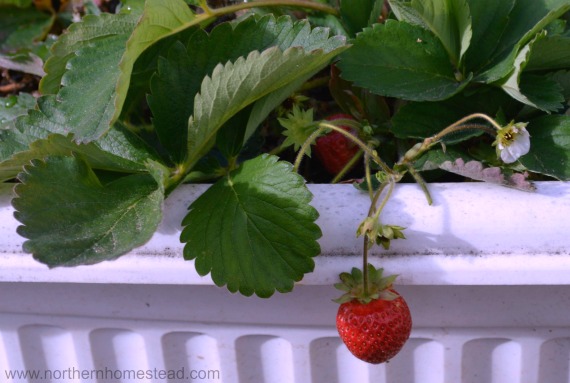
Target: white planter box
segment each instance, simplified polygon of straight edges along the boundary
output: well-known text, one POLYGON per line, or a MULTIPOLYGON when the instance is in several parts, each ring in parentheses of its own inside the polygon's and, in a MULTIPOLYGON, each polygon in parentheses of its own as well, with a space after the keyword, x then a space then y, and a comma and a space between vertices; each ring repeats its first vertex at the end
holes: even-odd
POLYGON ((186 185, 167 199, 164 223, 148 244, 117 260, 92 266, 49 270, 21 251, 22 238, 16 235, 8 185, 0 185, 0 382, 196 382, 429 383, 485 383, 570 382, 570 186, 559 182, 539 183, 537 193, 527 193, 480 183, 430 185, 435 205, 429 207, 417 185, 398 185, 381 219, 386 223, 405 226, 408 239, 394 241, 389 253, 375 249, 371 262, 399 275, 397 288, 406 298, 413 313, 414 327, 411 339, 400 354, 387 364, 372 366, 354 359, 341 344, 334 326, 337 305, 330 300, 340 295, 332 287, 341 272, 360 265, 362 240, 353 234, 368 210, 368 197, 349 186, 310 185, 320 217, 322 255, 316 258, 316 268, 289 294, 278 294, 268 300, 233 295, 195 273, 192 262, 182 261, 179 224, 188 205, 206 187, 186 185), (39 373, 41 379, 9 379, 7 374, 27 373, 39 373), (169 370, 187 375, 184 380, 160 378, 169 370))

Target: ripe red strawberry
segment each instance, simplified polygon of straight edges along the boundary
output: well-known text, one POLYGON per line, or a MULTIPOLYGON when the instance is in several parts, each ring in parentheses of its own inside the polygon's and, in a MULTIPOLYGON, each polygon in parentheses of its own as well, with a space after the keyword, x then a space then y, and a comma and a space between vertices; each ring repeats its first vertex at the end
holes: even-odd
MULTIPOLYGON (((316 141, 314 149, 317 157, 327 171, 332 174, 336 174, 340 172, 355 155, 359 150, 358 146, 349 139, 340 133, 335 131, 332 131, 326 135, 318 138, 316 141)), ((351 115, 341 114, 336 114, 327 118, 327 120, 332 121, 339 119, 349 119, 354 120, 351 115)), ((340 127, 347 131, 351 131, 350 127, 342 126, 340 127)))
POLYGON ((369 294, 364 295, 361 271, 353 267, 352 273, 341 273, 341 283, 334 286, 348 292, 336 301, 341 303, 337 314, 336 323, 339 335, 351 353, 361 360, 374 364, 386 362, 395 356, 402 348, 410 335, 412 324, 411 314, 405 300, 392 287, 395 276, 382 278, 382 269, 376 270, 369 264, 370 288, 369 294))

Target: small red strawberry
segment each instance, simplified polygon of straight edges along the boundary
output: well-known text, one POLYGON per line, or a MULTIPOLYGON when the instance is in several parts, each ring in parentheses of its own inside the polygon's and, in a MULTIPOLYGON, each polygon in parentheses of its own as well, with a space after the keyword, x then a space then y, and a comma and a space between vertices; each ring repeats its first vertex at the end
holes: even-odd
MULTIPOLYGON (((356 154, 359 149, 357 145, 339 132, 333 131, 326 135, 318 138, 316 141, 314 149, 317 157, 329 173, 334 174, 338 174, 356 154)), ((336 114, 327 118, 328 121, 332 121, 340 119, 346 119, 355 120, 352 116, 344 114, 336 114)), ((350 132, 350 128, 346 126, 341 126, 343 130, 350 132)))
POLYGON ((367 295, 364 290, 362 271, 354 267, 351 273, 344 273, 340 275, 342 282, 334 286, 347 292, 336 301, 341 304, 336 317, 336 325, 341 338, 351 353, 361 360, 374 364, 382 363, 391 359, 401 350, 411 333, 412 321, 409 309, 405 301, 391 286, 396 276, 382 277, 383 268, 377 270, 370 264, 368 268, 369 278, 369 290, 367 295))

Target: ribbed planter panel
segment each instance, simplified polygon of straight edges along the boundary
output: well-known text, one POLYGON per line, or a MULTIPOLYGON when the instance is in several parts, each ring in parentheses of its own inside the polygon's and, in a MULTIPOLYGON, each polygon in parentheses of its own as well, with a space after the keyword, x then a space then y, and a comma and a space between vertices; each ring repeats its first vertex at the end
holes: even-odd
POLYGON ((414 315, 413 335, 400 354, 387 364, 371 366, 354 359, 341 344, 333 324, 337 305, 330 300, 339 294, 331 287, 340 272, 360 265, 361 240, 353 234, 368 209, 368 197, 349 186, 311 185, 323 235, 321 242, 322 255, 316 258, 316 268, 289 294, 278 294, 267 300, 233 295, 213 285, 209 278, 196 275, 191 262, 182 261, 178 227, 188 205, 206 186, 188 186, 176 191, 166 202, 164 223, 149 243, 118 260, 93 266, 50 270, 20 251, 23 239, 15 234, 17 223, 12 216, 9 188, 4 184, 0 206, 0 382, 252 382, 341 383, 345 382, 404 383, 491 383, 570 382, 570 187, 564 183, 539 183, 537 192, 532 194, 480 183, 431 185, 435 206, 428 206, 417 185, 398 185, 382 219, 384 223, 406 226, 407 240, 394 241, 390 251, 375 250, 371 262, 400 275, 397 288, 406 298, 414 315), (38 373, 38 378, 9 378, 8 374, 38 373))

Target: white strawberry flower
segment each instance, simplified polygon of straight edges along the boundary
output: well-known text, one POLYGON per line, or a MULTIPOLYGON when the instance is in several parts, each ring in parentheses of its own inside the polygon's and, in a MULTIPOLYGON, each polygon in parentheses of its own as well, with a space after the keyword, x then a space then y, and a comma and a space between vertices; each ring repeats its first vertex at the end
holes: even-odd
POLYGON ((496 140, 493 144, 497 149, 497 155, 506 163, 512 163, 518 160, 522 156, 528 153, 530 149, 530 135, 526 129, 527 123, 517 123, 511 122, 497 132, 496 140))

